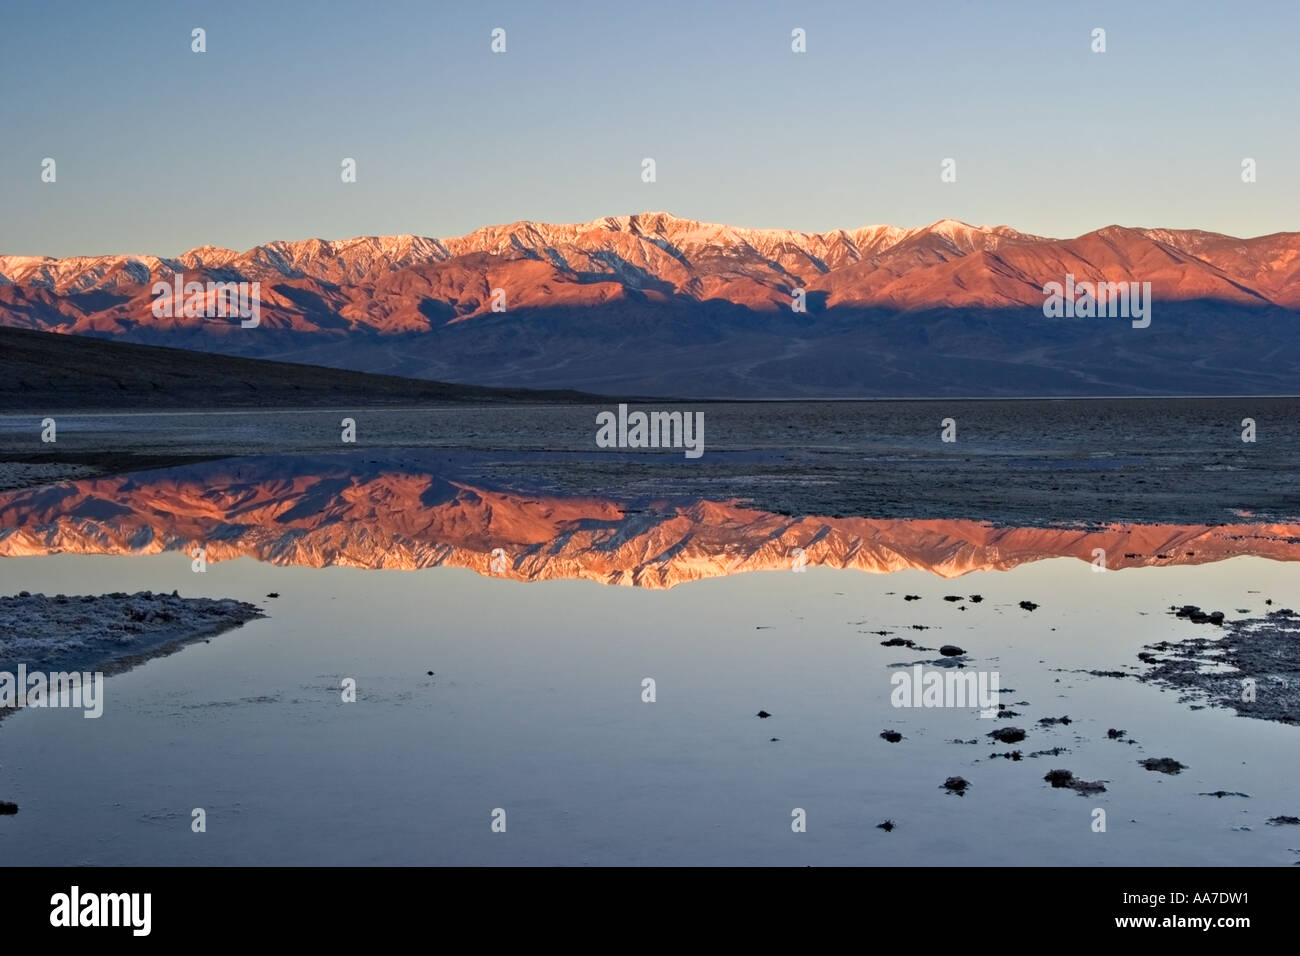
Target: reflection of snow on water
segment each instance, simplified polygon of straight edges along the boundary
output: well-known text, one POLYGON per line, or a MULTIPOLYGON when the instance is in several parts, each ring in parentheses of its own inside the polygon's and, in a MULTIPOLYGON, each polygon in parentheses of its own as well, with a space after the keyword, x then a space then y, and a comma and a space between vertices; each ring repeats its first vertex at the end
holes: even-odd
MULTIPOLYGON (((1299 399, 1099 400, 1077 401, 969 401, 664 404, 662 409, 703 411, 707 423, 705 455, 693 461, 661 449, 601 450, 594 444, 596 406, 510 406, 348 410, 357 419, 357 444, 342 447, 339 413, 321 409, 190 413, 78 414, 60 415, 58 449, 150 454, 226 455, 339 453, 361 456, 379 449, 442 449, 480 478, 571 493, 608 493, 650 480, 666 495, 687 493, 703 479, 709 487, 759 489, 755 506, 774 512, 928 518, 957 517, 1023 524, 1075 520, 1213 523, 1243 511, 1270 522, 1300 517, 1300 492, 1293 465, 1300 457, 1300 430, 1279 425, 1257 444, 1245 444, 1230 424, 1247 416, 1279 423, 1300 421, 1299 399), (939 419, 950 416, 958 422, 957 442, 940 442, 939 419)), ((0 415, 0 454, 32 451, 37 420, 29 415, 0 415)))

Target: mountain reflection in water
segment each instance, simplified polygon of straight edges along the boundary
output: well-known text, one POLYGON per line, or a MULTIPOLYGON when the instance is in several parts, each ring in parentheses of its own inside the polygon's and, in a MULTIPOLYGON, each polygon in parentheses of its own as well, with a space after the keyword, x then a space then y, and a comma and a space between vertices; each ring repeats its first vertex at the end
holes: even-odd
POLYGON ((691 580, 749 572, 823 566, 875 572, 921 569, 949 577, 1065 555, 1096 563, 1099 548, 1109 569, 1213 562, 1245 554, 1289 561, 1300 558, 1300 524, 1101 524, 1003 528, 981 521, 779 515, 747 507, 741 501, 536 494, 487 485, 457 472, 447 459, 407 454, 388 459, 317 456, 259 456, 121 476, 67 482, 0 495, 0 555, 192 553, 202 545, 210 562, 245 556, 278 565, 411 569, 450 565, 519 581, 573 578, 648 588, 665 588, 691 580))

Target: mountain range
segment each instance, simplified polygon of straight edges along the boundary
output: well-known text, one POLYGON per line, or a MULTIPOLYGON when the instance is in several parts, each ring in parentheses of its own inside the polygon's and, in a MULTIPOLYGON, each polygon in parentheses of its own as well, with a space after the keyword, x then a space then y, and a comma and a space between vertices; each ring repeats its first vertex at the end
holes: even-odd
POLYGON ((1203 231, 1111 226, 1068 240, 946 220, 913 230, 883 225, 821 233, 739 228, 646 213, 565 225, 522 222, 484 228, 455 239, 401 236, 271 242, 243 252, 207 246, 170 258, 125 255, 61 258, 0 254, 0 325, 466 384, 702 398, 1091 395, 1292 394, 1300 380, 1300 232, 1241 239, 1203 231), (1134 329, 1126 318, 1049 318, 1043 314, 1045 284, 1081 280, 1150 283, 1152 325, 1134 329), (155 317, 154 282, 259 282, 260 325, 244 329, 237 318, 155 317), (807 311, 791 310, 799 289, 807 311))

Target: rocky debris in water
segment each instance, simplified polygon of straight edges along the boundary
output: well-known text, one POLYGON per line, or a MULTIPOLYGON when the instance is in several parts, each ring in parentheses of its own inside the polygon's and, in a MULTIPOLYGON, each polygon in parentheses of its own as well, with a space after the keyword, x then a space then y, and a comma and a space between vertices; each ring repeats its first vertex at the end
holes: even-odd
MULTIPOLYGON (((926 667, 935 668, 966 669, 968 661, 963 657, 941 657, 932 659, 909 662, 899 662, 888 664, 889 668, 903 668, 926 667)), ((918 651, 929 651, 934 649, 919 646, 912 648, 918 651)))
POLYGON ((887 832, 891 832, 896 826, 892 820, 887 820, 877 825, 877 828, 881 829, 887 832))
POLYGON ((1209 612, 1202 611, 1200 607, 1195 605, 1184 605, 1180 607, 1171 606, 1171 610, 1174 611, 1176 617, 1187 619, 1194 623, 1204 623, 1223 624, 1225 614, 1221 611, 1209 612))
POLYGON ((1089 781, 1077 780, 1072 787, 1079 795, 1087 795, 1107 792, 1103 781, 1089 781))
POLYGON ((756 716, 763 719, 769 718, 772 715, 764 710, 760 710, 756 716))
POLYGON ((942 645, 939 649, 939 654, 946 656, 957 656, 964 655, 966 652, 961 648, 955 645, 942 645))
POLYGON ((428 670, 430 671, 427 671, 427 676, 433 676, 436 674, 432 670, 428 670))
POLYGON ((915 630, 926 630, 931 628, 925 625, 914 624, 909 627, 915 630))
POLYGON ((971 784, 960 776, 948 777, 942 786, 945 789, 950 793, 954 793, 962 797, 971 784))
POLYGON ((1071 752, 1066 748, 1058 746, 1050 749, 1037 751, 1030 754, 1031 759, 1043 756, 1058 756, 1071 752))
POLYGON ((1249 795, 1241 792, 1235 792, 1219 790, 1212 792, 1201 792, 1199 795, 1216 797, 1221 799, 1226 796, 1232 796, 1245 798, 1249 798, 1249 795))
POLYGON ((903 596, 905 601, 910 601, 919 600, 922 598, 917 595, 909 595, 911 594, 903 596))
POLYGON ((1285 815, 1270 818, 1267 822, 1271 826, 1290 825, 1300 825, 1300 817, 1285 815))
POLYGON ((1122 671, 1112 670, 1108 671, 1104 670, 1086 670, 1081 672, 1096 677, 1125 678, 1135 676, 1122 671))
POLYGON ((905 646, 911 648, 915 648, 915 642, 912 640, 895 637, 888 640, 880 642, 882 646, 890 647, 895 646, 905 646))
POLYGON ((1009 719, 1020 716, 1020 713, 1006 708, 1004 705, 999 705, 999 710, 996 716, 999 719, 1009 719))
POLYGON ((270 592, 265 596, 268 598, 275 599, 280 597, 280 594, 277 592, 270 592))
POLYGON ((943 600, 950 602, 957 602, 963 600, 963 596, 957 595, 948 595, 944 596, 943 600))
POLYGON ((1043 779, 1050 783, 1053 788, 1062 789, 1070 789, 1081 795, 1086 795, 1107 792, 1103 781, 1086 781, 1075 777, 1071 771, 1060 769, 1050 770, 1043 779))
POLYGON ((1143 662, 1147 669, 1138 679, 1178 692, 1181 700, 1233 710, 1240 716, 1292 724, 1300 723, 1300 615, 1286 607, 1255 617, 1226 622, 1211 636, 1200 636, 1173 643, 1165 642, 1149 645, 1145 649, 1165 652, 1159 660, 1143 662), (1244 693, 1248 685, 1254 688, 1254 694, 1244 693))
POLYGON ((1039 719, 1038 723, 1043 726, 1053 726, 1058 724, 1067 726, 1073 722, 1070 716, 1066 715, 1058 718, 1048 717, 1039 719))
POLYGON ((987 734, 987 736, 991 737, 1002 743, 1013 743, 1021 741, 1025 739, 1026 733, 1023 729, 1016 727, 1007 727, 1003 728, 999 728, 987 734))
POLYGON ((883 739, 891 743, 895 743, 901 741, 903 738, 900 732, 892 730, 885 730, 878 735, 883 739))
POLYGON ((0 815, 13 815, 17 813, 19 808, 16 803, 0 801, 0 815))
POLYGON ((1107 735, 1109 739, 1119 740, 1126 736, 1126 731, 1113 728, 1107 730, 1107 735))
POLYGON ((770 742, 779 742, 780 738, 775 737, 771 737, 773 738, 770 738, 770 742))
POLYGON ((989 755, 990 759, 999 758, 1009 759, 1013 761, 1021 761, 1023 756, 1022 752, 1018 749, 1013 751, 1000 753, 994 752, 989 755))
POLYGON ((1031 601, 1019 601, 1019 607, 1027 611, 1032 611, 1038 608, 1040 605, 1031 601))
POLYGON ((1147 771, 1152 771, 1175 775, 1181 772, 1187 766, 1171 758, 1148 758, 1144 760, 1138 761, 1147 771))
POLYGON ((983 596, 978 594, 974 594, 969 596, 969 600, 973 603, 979 603, 983 601, 983 596))
POLYGON ((965 740, 954 738, 950 742, 955 744, 966 745, 973 745, 979 743, 978 739, 976 738, 965 740))

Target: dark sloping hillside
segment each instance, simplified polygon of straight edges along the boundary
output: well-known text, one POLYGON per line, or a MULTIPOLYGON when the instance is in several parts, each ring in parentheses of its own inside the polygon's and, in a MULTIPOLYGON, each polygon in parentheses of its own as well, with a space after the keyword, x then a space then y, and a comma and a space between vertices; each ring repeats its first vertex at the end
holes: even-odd
POLYGON ((486 388, 135 344, 78 336, 0 327, 0 410, 19 410, 203 408, 235 407, 452 403, 563 402, 594 399, 581 392, 486 388))

